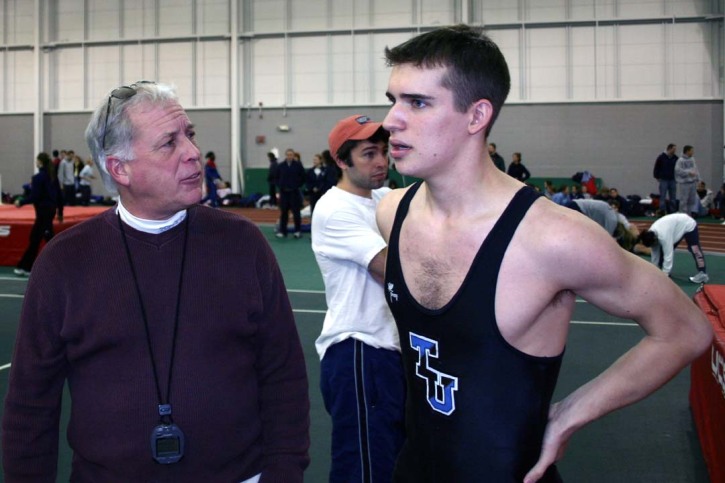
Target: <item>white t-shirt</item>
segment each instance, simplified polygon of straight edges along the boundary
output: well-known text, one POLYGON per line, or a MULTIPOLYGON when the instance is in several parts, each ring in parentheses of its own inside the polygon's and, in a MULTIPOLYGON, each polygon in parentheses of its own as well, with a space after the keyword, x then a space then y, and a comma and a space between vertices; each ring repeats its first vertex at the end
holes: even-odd
POLYGON ((372 191, 372 199, 361 197, 333 186, 317 203, 312 220, 312 248, 324 280, 328 308, 321 333, 316 342, 317 352, 322 360, 328 347, 352 337, 373 347, 400 351, 398 332, 392 315, 386 302, 382 285, 373 279, 367 268, 371 260, 387 246, 377 227, 375 213, 378 202, 390 189, 384 188, 372 191))
POLYGON ((660 257, 664 256, 662 269, 664 273, 668 274, 672 271, 674 248, 674 244, 681 240, 685 234, 694 230, 697 225, 694 219, 688 215, 681 213, 675 213, 660 218, 653 223, 649 229, 655 233, 658 241, 652 247, 651 256, 651 260, 655 265, 659 265, 660 257))

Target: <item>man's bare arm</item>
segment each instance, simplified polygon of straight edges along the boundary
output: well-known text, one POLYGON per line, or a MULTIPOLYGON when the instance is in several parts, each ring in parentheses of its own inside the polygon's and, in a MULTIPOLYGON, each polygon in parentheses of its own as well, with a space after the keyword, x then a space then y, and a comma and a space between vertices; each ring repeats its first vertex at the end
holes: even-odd
POLYGON ((374 279, 381 284, 383 284, 384 280, 385 267, 387 254, 387 247, 376 254, 370 262, 367 268, 369 272, 374 279))
POLYGON ((576 293, 588 301, 611 314, 636 321, 646 333, 645 338, 601 374, 552 407, 539 461, 524 479, 526 483, 536 482, 549 466, 562 456, 568 440, 575 431, 610 412, 642 399, 666 383, 710 345, 713 330, 702 313, 684 292, 652 265, 623 250, 601 232, 584 223, 582 227, 576 227, 577 244, 561 247, 567 256, 552 256, 560 269, 552 272, 552 281, 576 293))

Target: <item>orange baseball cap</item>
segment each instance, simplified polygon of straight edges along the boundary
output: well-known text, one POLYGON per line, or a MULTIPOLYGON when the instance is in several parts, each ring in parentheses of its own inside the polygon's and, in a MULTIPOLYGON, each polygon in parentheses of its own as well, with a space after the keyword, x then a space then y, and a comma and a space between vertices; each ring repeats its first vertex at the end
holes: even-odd
POLYGON ((339 148, 348 140, 364 140, 368 139, 374 135, 376 131, 382 127, 382 123, 378 122, 374 122, 368 116, 357 114, 339 121, 330 132, 328 140, 331 155, 336 159, 339 148))

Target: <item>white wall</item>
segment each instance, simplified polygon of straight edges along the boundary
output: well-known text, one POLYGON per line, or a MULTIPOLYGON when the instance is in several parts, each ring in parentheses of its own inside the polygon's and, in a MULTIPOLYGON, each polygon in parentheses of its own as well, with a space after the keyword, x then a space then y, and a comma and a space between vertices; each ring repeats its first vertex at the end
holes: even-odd
POLYGON ((499 43, 509 62, 514 82, 510 102, 545 102, 702 99, 720 98, 720 31, 723 19, 715 15, 718 2, 703 0, 473 0, 193 0, 42 0, 41 18, 35 20, 32 1, 0 0, 0 113, 33 112, 36 97, 31 80, 34 72, 34 28, 41 28, 44 111, 90 110, 109 89, 143 78, 175 83, 187 107, 230 107, 232 88, 240 88, 240 106, 321 106, 383 104, 388 72, 381 57, 384 47, 395 45, 424 29, 462 21, 487 27, 492 38, 499 43), (241 30, 239 57, 241 86, 230 86, 231 15, 233 1, 238 1, 241 30))
MULTIPOLYGON (((89 112, 114 88, 143 78, 176 84, 183 105, 190 109, 230 109, 234 92, 239 94, 238 106, 244 110, 263 108, 314 108, 388 105, 384 95, 389 72, 383 61, 383 49, 437 26, 461 22, 484 26, 505 54, 513 77, 509 104, 527 104, 721 100, 723 1, 703 0, 47 0, 40 0, 41 10, 36 19, 33 0, 0 0, 0 115, 89 112), (232 33, 232 11, 238 11, 238 30, 232 33), (35 87, 36 67, 40 75, 40 98, 35 87), (237 39, 239 49, 232 49, 232 39, 237 39), (36 28, 41 32, 36 45, 36 28)), ((250 133, 240 132, 242 140, 250 133)))

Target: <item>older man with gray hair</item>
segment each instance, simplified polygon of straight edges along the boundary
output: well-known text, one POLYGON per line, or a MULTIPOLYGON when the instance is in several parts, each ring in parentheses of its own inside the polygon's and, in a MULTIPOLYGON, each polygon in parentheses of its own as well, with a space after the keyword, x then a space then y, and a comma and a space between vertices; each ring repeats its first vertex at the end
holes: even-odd
POLYGON ((171 87, 148 81, 115 88, 93 112, 85 137, 106 185, 121 195, 117 206, 60 234, 40 255, 29 281, 14 352, 4 413, 2 445, 5 481, 55 481, 58 450, 58 427, 64 383, 68 380, 72 402, 67 441, 73 451, 73 481, 165 481, 302 482, 303 469, 308 465, 309 427, 308 387, 303 355, 283 280, 273 253, 257 227, 242 217, 200 206, 202 169, 194 128, 171 87))

